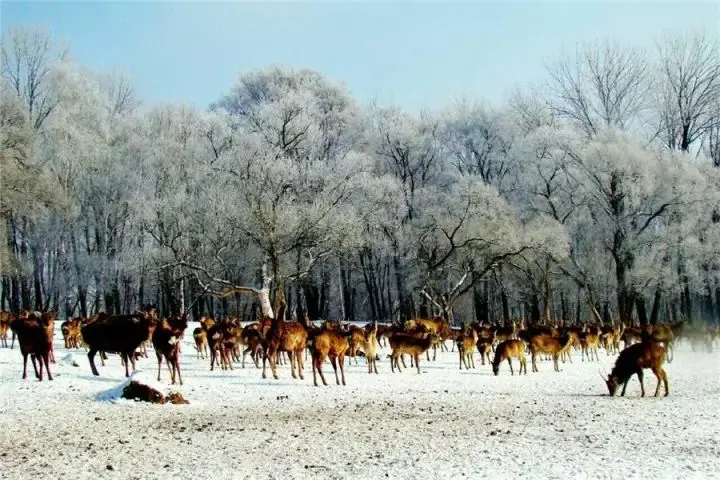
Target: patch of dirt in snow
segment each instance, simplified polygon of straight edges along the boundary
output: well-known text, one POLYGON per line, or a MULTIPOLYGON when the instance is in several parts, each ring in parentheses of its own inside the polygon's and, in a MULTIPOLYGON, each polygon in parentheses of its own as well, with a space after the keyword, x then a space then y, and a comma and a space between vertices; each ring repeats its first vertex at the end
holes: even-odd
MULTIPOLYGON (((380 375, 368 375, 363 359, 346 367, 347 387, 336 387, 330 364, 323 366, 330 387, 312 387, 312 371, 307 360, 304 380, 291 379, 289 366, 279 366, 279 380, 263 380, 255 367, 209 371, 209 360, 196 360, 191 335, 185 334, 181 364, 184 386, 173 387, 191 402, 189 406, 157 405, 116 399, 126 381, 118 356, 112 354, 95 378, 81 349, 73 352, 80 369, 62 361, 50 365, 55 381, 21 380, 22 358, 18 350, 0 349, 0 478, 9 478, 209 478, 483 478, 493 476, 504 478, 720 478, 720 354, 693 353, 681 346, 673 363, 667 365, 671 394, 668 398, 640 398, 638 380, 632 379, 625 398, 609 398, 597 371, 611 368, 615 358, 600 354, 600 362, 561 363, 561 373, 553 372, 551 362, 539 362, 540 373, 511 377, 505 363, 498 378, 477 360, 475 370, 459 371, 457 352, 438 353, 437 362, 421 361, 421 376, 412 368, 391 375, 386 351, 381 352, 380 375)), ((165 392, 171 389, 167 367, 163 365, 158 386, 155 355, 151 352, 148 359, 141 359, 135 376, 165 392)), ((55 348, 57 359, 67 355, 58 331, 55 348)), ((654 394, 655 377, 646 370, 645 389, 654 394)))

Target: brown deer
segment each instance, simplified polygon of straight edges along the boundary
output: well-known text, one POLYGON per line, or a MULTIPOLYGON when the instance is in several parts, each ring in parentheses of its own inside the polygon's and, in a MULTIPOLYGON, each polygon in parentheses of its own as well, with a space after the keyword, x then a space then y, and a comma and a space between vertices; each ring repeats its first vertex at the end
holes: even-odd
MULTIPOLYGON (((664 343, 665 349, 666 359, 668 363, 672 363, 674 356, 674 337, 673 332, 670 326, 662 324, 657 325, 649 325, 645 328, 644 333, 649 333, 653 341, 664 343)), ((641 338, 643 335, 641 332, 641 338)))
MULTIPOLYGON (((405 331, 413 331, 423 327, 427 331, 433 334, 433 343, 431 346, 433 350, 433 356, 432 360, 435 361, 436 359, 437 348, 440 347, 442 352, 443 343, 442 342, 444 336, 448 336, 450 328, 444 317, 436 316, 431 319, 425 318, 417 318, 409 320, 405 323, 405 331)), ((430 362, 429 348, 426 352, 426 358, 430 362)))
POLYGON ((539 372, 536 363, 536 357, 538 353, 543 353, 550 354, 552 358, 554 370, 559 373, 558 357, 564 352, 568 351, 572 345, 573 340, 571 336, 567 335, 561 338, 557 338, 543 334, 533 336, 530 340, 530 347, 532 363, 532 372, 539 372))
POLYGON ((620 384, 624 384, 620 395, 625 396, 627 384, 632 375, 637 374, 641 389, 641 397, 645 396, 643 380, 643 369, 651 369, 658 381, 656 389, 655 396, 659 395, 661 380, 664 384, 665 396, 669 396, 669 388, 667 375, 662 366, 665 356, 665 349, 662 344, 651 339, 644 339, 643 341, 625 348, 619 355, 611 372, 605 382, 607 386, 610 396, 614 396, 620 384))
POLYGON ((8 347, 7 338, 11 320, 12 318, 10 312, 4 311, 0 311, 0 345, 6 348, 8 347))
POLYGON ((207 352, 207 333, 202 327, 198 327, 193 330, 193 337, 197 354, 196 355, 196 359, 206 359, 205 355, 207 352))
POLYGON ((377 357, 377 332, 378 328, 377 324, 374 322, 366 327, 364 345, 363 345, 365 354, 368 364, 368 373, 372 374, 373 373, 378 374, 376 363, 377 357))
POLYGON ((487 363, 490 364, 492 363, 490 356, 492 349, 492 341, 487 340, 480 337, 477 342, 476 346, 481 357, 482 365, 486 365, 486 357, 487 359, 487 363))
POLYGON ((357 354, 361 351, 365 353, 363 349, 365 341, 365 330, 359 327, 353 325, 349 327, 349 331, 351 334, 349 341, 350 346, 349 348, 348 355, 350 358, 349 364, 354 360, 356 365, 358 363, 357 358, 357 354))
POLYGON ((328 386, 322 370, 322 366, 325 360, 329 358, 335 372, 336 382, 339 386, 341 383, 337 373, 339 363, 342 380, 342 385, 346 385, 344 373, 344 360, 346 352, 349 350, 349 338, 353 333, 330 325, 320 330, 314 330, 309 341, 312 356, 314 385, 318 387, 317 375, 318 373, 324 385, 328 386))
POLYGON ((492 363, 493 372, 496 377, 499 373, 499 368, 502 361, 507 359, 511 371, 511 375, 514 375, 511 358, 516 357, 520 364, 520 368, 519 375, 523 373, 523 369, 526 375, 527 374, 527 370, 525 354, 525 341, 514 339, 509 339, 499 343, 495 350, 495 356, 492 363))
POLYGON ((214 322, 208 330, 206 334, 211 363, 210 370, 213 371, 216 362, 223 370, 232 369, 232 365, 231 352, 234 347, 237 340, 236 333, 236 326, 228 322, 214 322))
POLYGON ((250 324, 243 327, 243 328, 240 334, 240 343, 244 346, 242 358, 242 368, 245 368, 245 362, 246 356, 249 352, 256 368, 260 368, 259 361, 260 356, 262 353, 262 337, 259 328, 259 324, 250 324))
POLYGON ((592 355, 594 352, 595 359, 599 362, 598 349, 600 338, 600 334, 589 330, 580 334, 581 354, 581 359, 583 362, 587 355, 588 361, 592 361, 592 355))
POLYGON ((460 369, 461 371, 464 363, 466 369, 469 370, 471 364, 474 370, 475 366, 473 354, 474 349, 478 341, 478 336, 476 330, 468 327, 456 341, 458 349, 460 364, 460 369))
POLYGON ((278 290, 280 304, 275 317, 271 319, 269 328, 265 331, 264 338, 264 350, 262 378, 266 378, 266 361, 269 360, 270 366, 274 379, 279 379, 276 368, 278 354, 282 351, 287 352, 290 357, 291 373, 292 377, 303 379, 303 364, 302 355, 307 345, 308 331, 305 326, 297 322, 288 322, 284 320, 286 305, 285 300, 282 295, 282 290, 278 290), (296 363, 298 372, 296 375, 296 363))
POLYGON ((392 349, 391 358, 391 370, 393 373, 396 366, 399 372, 401 371, 398 359, 403 354, 409 354, 414 361, 419 375, 421 372, 419 366, 419 358, 421 354, 426 352, 439 337, 429 332, 425 332, 419 337, 403 333, 397 333, 389 337, 389 342, 392 349))
POLYGON ((161 367, 163 356, 170 370, 171 382, 174 385, 176 381, 176 375, 180 385, 183 384, 180 371, 179 356, 179 351, 180 341, 185 330, 188 324, 187 317, 187 312, 183 316, 167 319, 163 319, 154 330, 152 337, 152 342, 158 361, 158 373, 157 380, 161 381, 161 367))

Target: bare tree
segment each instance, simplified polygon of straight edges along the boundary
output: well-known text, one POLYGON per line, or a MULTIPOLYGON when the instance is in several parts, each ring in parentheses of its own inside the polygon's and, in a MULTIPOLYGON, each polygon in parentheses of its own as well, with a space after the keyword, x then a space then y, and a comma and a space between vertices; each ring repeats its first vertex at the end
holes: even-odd
POLYGON ((666 37, 658 47, 660 55, 659 112, 659 134, 668 147, 688 152, 692 144, 708 132, 717 120, 714 109, 720 93, 720 54, 718 42, 704 34, 700 33, 692 36, 686 35, 674 37, 666 37))
POLYGON ((57 105, 57 101, 53 97, 50 86, 50 77, 53 59, 63 59, 68 52, 63 51, 55 58, 50 33, 48 31, 18 27, 12 30, 3 42, 1 52, 1 70, 2 76, 9 81, 12 87, 28 108, 28 116, 33 127, 37 130, 57 105))
POLYGON ((614 127, 624 130, 629 130, 632 124, 646 108, 650 85, 647 76, 647 61, 644 53, 639 50, 624 48, 609 42, 590 44, 577 50, 574 58, 567 57, 547 69, 551 78, 552 97, 550 105, 555 115, 567 118, 575 122, 590 136, 596 135, 603 127, 614 127))

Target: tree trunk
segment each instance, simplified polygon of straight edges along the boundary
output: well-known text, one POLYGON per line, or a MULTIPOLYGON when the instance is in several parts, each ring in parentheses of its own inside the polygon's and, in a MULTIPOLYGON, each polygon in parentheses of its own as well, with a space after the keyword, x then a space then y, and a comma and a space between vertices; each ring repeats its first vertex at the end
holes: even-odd
POLYGON ((646 309, 645 300, 642 295, 636 295, 635 299, 636 307, 638 313, 638 317, 639 321, 641 327, 648 325, 648 319, 646 309))
POLYGON ((508 297, 505 290, 505 286, 502 286, 500 292, 502 311, 503 324, 506 326, 510 324, 511 317, 510 312, 508 297))
POLYGON ((534 324, 539 324, 541 317, 541 312, 539 306, 539 298, 537 294, 533 294, 531 297, 531 302, 530 306, 531 314, 531 322, 534 324))
POLYGON ((658 323, 658 319, 660 310, 661 296, 661 292, 659 288, 657 288, 654 295, 652 307, 649 322, 652 326, 658 323))

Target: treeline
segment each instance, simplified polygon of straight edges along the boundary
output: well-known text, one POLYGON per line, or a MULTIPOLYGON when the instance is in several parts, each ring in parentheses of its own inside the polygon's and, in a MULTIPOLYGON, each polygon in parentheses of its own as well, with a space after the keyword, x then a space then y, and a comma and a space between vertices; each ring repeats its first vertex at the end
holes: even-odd
POLYGON ((548 69, 547 84, 518 91, 499 108, 465 100, 438 111, 412 115, 395 106, 360 107, 344 87, 313 71, 276 66, 244 73, 232 89, 203 111, 183 105, 143 105, 123 73, 86 71, 44 31, 17 28, 3 36, 0 120, 2 179, 0 253, 3 309, 54 309, 68 316, 130 311, 152 302, 165 314, 191 308, 195 316, 254 315, 256 298, 241 294, 219 297, 228 287, 284 288, 291 316, 385 321, 434 314, 501 322, 520 315, 530 320, 655 322, 720 321, 720 66, 717 40, 695 33, 664 39, 654 53, 604 42, 584 47, 548 69))

